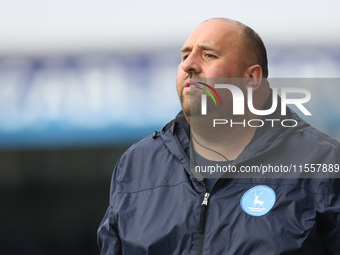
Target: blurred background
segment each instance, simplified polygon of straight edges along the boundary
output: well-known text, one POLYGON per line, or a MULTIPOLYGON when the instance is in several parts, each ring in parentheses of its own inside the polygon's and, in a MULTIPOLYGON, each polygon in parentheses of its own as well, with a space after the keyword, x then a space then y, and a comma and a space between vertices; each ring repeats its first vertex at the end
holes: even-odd
POLYGON ((110 178, 118 157, 134 142, 162 128, 180 109, 175 87, 177 68, 180 61, 180 48, 193 29, 204 20, 214 17, 229 17, 247 24, 260 34, 267 47, 269 60, 269 73, 271 78, 315 78, 310 105, 313 116, 309 121, 335 139, 340 139, 339 124, 338 79, 327 79, 340 77, 340 17, 338 13, 340 6, 338 1, 287 0, 280 2, 267 0, 249 1, 214 0, 210 1, 145 1, 63 0, 55 1, 33 0, 26 1, 12 0, 0 0, 0 249, 0 254, 99 254, 96 242, 96 230, 108 206, 110 178))

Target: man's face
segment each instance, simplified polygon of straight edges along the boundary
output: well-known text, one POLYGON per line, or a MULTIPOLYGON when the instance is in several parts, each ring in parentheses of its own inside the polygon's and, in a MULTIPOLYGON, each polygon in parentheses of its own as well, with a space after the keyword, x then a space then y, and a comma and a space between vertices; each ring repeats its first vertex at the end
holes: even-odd
MULTIPOLYGON (((201 90, 190 88, 190 79, 199 78, 240 78, 244 77, 245 67, 245 63, 242 51, 241 29, 239 25, 219 20, 210 20, 205 22, 195 29, 183 46, 181 53, 182 57, 182 61, 178 67, 177 84, 177 91, 181 102, 182 108, 186 116, 190 118, 190 94, 192 101, 197 98, 194 93, 200 94, 201 90)), ((191 102, 192 107, 195 102, 191 102)))

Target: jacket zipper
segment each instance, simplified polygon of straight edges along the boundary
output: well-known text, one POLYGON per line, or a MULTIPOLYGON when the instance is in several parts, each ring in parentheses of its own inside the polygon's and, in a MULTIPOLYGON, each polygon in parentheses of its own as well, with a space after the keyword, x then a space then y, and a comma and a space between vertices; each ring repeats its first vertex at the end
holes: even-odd
POLYGON ((207 208, 210 195, 210 194, 207 190, 203 179, 201 182, 199 182, 202 189, 204 193, 204 197, 202 202, 201 205, 200 219, 199 226, 199 234, 200 234, 199 238, 198 255, 201 255, 203 251, 204 240, 204 236, 205 232, 204 233, 205 226, 206 210, 207 208))
POLYGON ((199 228, 200 232, 200 234, 203 234, 204 232, 204 228, 205 224, 204 226, 205 221, 206 209, 208 205, 208 201, 210 194, 211 193, 206 192, 204 196, 204 197, 203 201, 201 205, 200 222, 199 228))

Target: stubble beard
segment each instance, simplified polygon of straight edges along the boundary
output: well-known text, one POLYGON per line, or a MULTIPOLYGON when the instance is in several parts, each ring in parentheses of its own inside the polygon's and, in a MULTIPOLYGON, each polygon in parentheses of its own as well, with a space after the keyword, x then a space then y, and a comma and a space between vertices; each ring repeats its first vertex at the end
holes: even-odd
POLYGON ((201 93, 196 93, 195 95, 187 93, 184 93, 184 90, 182 90, 179 96, 183 112, 188 121, 188 123, 190 119, 194 118, 196 119, 201 118, 201 93))

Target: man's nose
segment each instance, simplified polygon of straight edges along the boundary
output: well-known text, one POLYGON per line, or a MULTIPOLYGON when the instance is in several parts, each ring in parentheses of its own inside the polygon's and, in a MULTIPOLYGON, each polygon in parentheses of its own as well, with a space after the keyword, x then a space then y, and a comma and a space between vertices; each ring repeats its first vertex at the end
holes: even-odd
POLYGON ((182 68, 186 73, 191 74, 196 74, 201 73, 201 67, 198 54, 196 53, 191 53, 182 63, 182 68))

